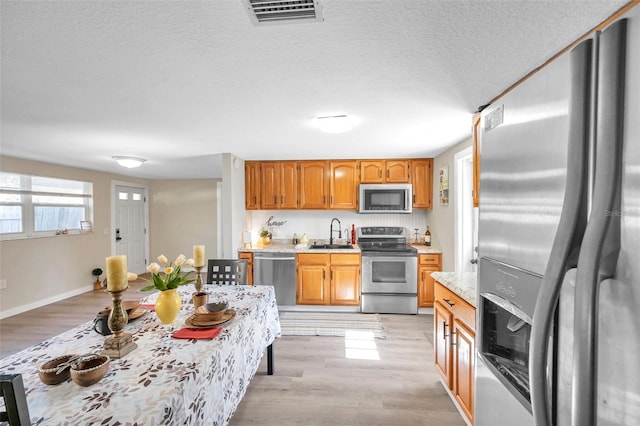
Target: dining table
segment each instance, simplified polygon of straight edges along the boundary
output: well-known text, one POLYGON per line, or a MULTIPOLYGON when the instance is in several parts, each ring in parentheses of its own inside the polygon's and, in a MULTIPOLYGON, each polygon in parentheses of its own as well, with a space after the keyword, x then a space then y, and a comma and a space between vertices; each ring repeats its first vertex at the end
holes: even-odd
MULTIPOLYGON (((273 286, 228 285, 224 286, 205 285, 204 289, 209 295, 209 302, 226 302, 236 315, 227 322, 219 325, 221 330, 213 339, 173 338, 174 333, 187 327, 185 322, 195 313, 192 301, 193 285, 186 285, 177 289, 183 303, 177 319, 171 324, 161 324, 152 307, 158 292, 143 298, 136 314, 141 316, 127 323, 124 331, 131 334, 137 347, 122 358, 111 359, 109 369, 101 380, 87 387, 80 386, 70 379, 56 385, 46 385, 39 379, 38 368, 49 360, 62 355, 101 353, 106 337, 94 331, 94 322, 90 321, 0 360, 0 373, 5 374, 22 374, 30 417, 33 425, 227 425, 258 369, 265 352, 272 358, 272 344, 281 334, 277 304, 273 286)), ((269 359, 269 371, 273 360, 269 359)))

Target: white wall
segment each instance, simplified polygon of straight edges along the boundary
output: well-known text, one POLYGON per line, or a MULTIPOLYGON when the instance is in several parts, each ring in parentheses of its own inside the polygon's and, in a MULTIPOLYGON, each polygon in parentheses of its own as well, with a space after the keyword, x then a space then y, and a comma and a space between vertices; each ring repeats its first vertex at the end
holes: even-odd
POLYGON ((154 262, 158 255, 163 254, 173 260, 178 254, 183 254, 187 257, 193 257, 193 245, 205 245, 205 258, 216 257, 217 235, 216 228, 217 220, 216 179, 190 179, 186 180, 156 180, 151 182, 150 187, 149 207, 150 215, 150 262, 154 262))
POLYGON ((244 174, 244 161, 241 159, 231 154, 222 154, 222 174, 223 178, 222 189, 221 211, 222 237, 222 253, 217 257, 226 258, 237 258, 237 250, 242 246, 242 234, 246 227, 245 193, 244 174))
POLYGON ((437 247, 442 251, 443 271, 455 271, 455 219, 454 215, 455 209, 455 201, 457 188, 455 179, 454 162, 454 155, 458 152, 472 145, 472 139, 470 138, 456 145, 434 158, 434 177, 433 200, 433 208, 429 215, 430 226, 430 230, 432 237, 432 246, 437 247), (439 170, 444 166, 448 166, 449 170, 449 201, 448 205, 442 205, 439 201, 439 182, 438 178, 439 170))
MULTIPOLYGON (((314 239, 325 240, 329 239, 331 221, 333 217, 340 219, 342 231, 348 227, 349 233, 353 223, 357 228, 363 226, 402 226, 407 228, 413 237, 414 228, 418 228, 420 233, 424 234, 427 224, 427 213, 423 210, 417 210, 410 214, 359 214, 353 211, 298 210, 256 210, 248 212, 250 216, 249 229, 253 234, 254 242, 257 238, 260 228, 270 222, 285 222, 271 227, 274 239, 291 239, 296 232, 299 237, 306 233, 311 243, 314 239)), ((336 232, 333 237, 338 237, 336 232)))

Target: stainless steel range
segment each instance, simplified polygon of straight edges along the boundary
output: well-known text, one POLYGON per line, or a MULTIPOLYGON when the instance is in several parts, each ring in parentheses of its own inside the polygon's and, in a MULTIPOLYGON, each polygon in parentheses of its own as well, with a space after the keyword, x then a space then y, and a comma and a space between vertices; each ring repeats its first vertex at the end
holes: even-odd
POLYGON ((418 308, 417 295, 418 291, 417 276, 417 249, 408 245, 408 229, 403 227, 360 227, 357 232, 358 240, 358 245, 362 253, 362 299, 361 311, 367 313, 390 313, 417 314, 418 308))

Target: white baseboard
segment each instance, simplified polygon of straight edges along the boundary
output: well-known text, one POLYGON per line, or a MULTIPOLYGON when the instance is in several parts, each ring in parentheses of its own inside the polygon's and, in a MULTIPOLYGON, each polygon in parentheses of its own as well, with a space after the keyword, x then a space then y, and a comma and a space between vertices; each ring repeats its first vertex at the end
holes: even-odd
POLYGON ((434 309, 432 308, 418 308, 418 314, 428 314, 433 315, 434 313, 434 309))
POLYGON ((314 305, 291 305, 287 306, 283 305, 279 305, 278 310, 282 312, 287 311, 304 311, 327 312, 360 312, 360 306, 336 306, 314 305))
POLYGON ((85 293, 89 291, 93 291, 93 285, 88 285, 90 286, 80 288, 45 299, 43 299, 5 311, 0 312, 0 320, 6 318, 28 311, 34 309, 72 297, 78 295, 85 293))
POLYGON ((442 377, 440 377, 440 382, 443 387, 449 396, 462 418, 468 426, 473 426, 469 421, 457 401, 453 393, 449 388, 442 377))

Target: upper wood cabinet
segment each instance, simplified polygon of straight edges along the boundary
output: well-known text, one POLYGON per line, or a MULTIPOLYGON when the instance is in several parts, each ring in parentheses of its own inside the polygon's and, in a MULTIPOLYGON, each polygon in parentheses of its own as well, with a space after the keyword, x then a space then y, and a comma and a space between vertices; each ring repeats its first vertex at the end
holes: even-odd
POLYGON ((298 205, 298 162, 294 161, 286 161, 282 162, 261 162, 260 185, 260 205, 262 209, 296 209, 298 205))
POLYGON ((360 183, 410 183, 409 164, 409 160, 360 160, 360 183))
POLYGON ((247 161, 245 164, 245 208, 248 210, 255 210, 260 209, 260 162, 251 162, 247 161))
POLYGON ((411 181, 413 189, 413 208, 420 209, 432 209, 433 177, 433 159, 419 159, 417 160, 410 160, 409 165, 410 169, 411 181))
POLYGON ((413 187, 413 207, 417 209, 432 209, 433 159, 391 159, 387 160, 312 160, 290 161, 245 161, 245 206, 246 210, 265 209, 325 209, 358 211, 359 183, 411 183, 413 187))
POLYGON ((481 117, 480 113, 475 113, 473 116, 472 132, 473 146, 473 191, 472 195, 474 207, 479 207, 480 175, 481 139, 481 117))
POLYGON ((299 161, 299 168, 300 200, 299 209, 327 209, 329 206, 330 182, 330 170, 328 161, 299 161))
POLYGON ((356 210, 358 206, 358 188, 359 178, 357 161, 330 161, 330 209, 356 210))

